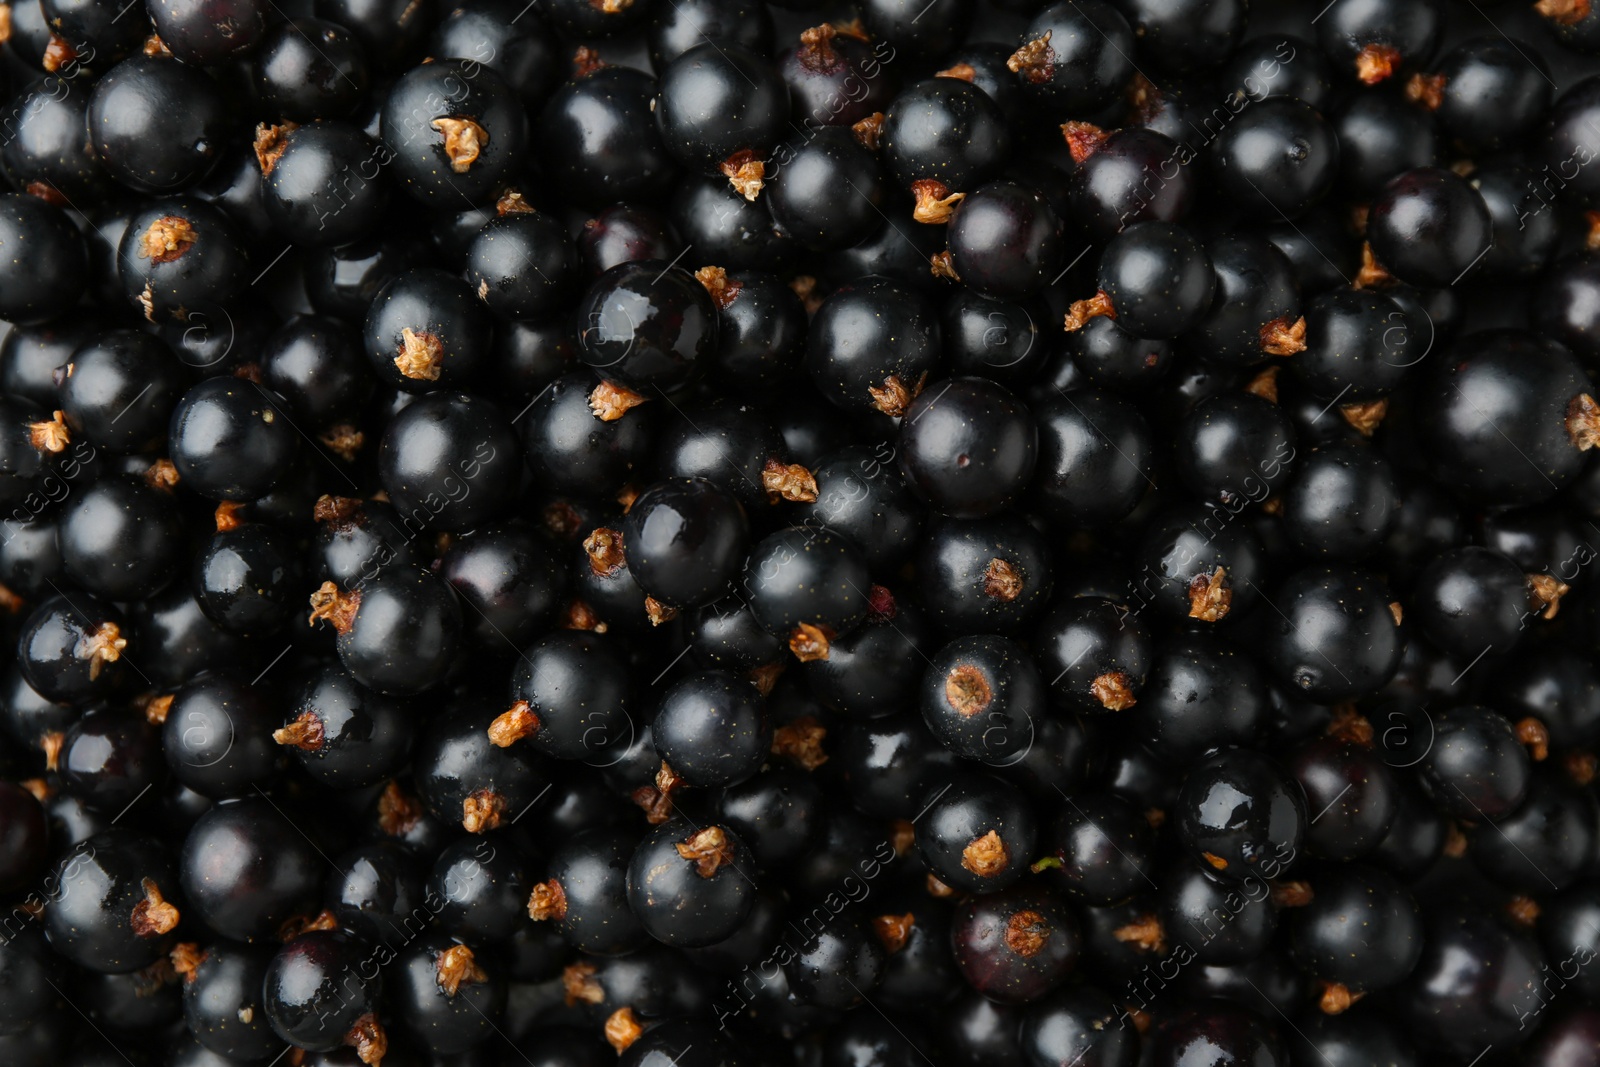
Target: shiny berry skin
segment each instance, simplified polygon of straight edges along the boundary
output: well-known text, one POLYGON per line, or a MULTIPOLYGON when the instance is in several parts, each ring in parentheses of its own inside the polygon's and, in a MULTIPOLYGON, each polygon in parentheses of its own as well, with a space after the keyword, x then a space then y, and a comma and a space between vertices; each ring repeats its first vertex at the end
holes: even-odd
POLYGON ((1430 349, 1436 329, 1422 316, 1415 315, 1381 292, 1340 288, 1317 295, 1305 305, 1305 349, 1291 360, 1291 369, 1324 404, 1338 398, 1351 402, 1376 400, 1388 395, 1404 381, 1411 369, 1421 363, 1430 349))
POLYGON ((118 247, 118 268, 124 293, 130 303, 142 308, 149 321, 177 319, 180 311, 213 309, 232 300, 247 285, 248 254, 234 224, 220 208, 188 196, 158 200, 132 215, 118 247))
POLYGON ((1415 4, 1396 3, 1391 0, 1338 0, 1316 24, 1318 43, 1337 73, 1346 78, 1354 78, 1369 86, 1388 80, 1404 67, 1427 62, 1436 48, 1444 19, 1440 4, 1433 0, 1423 0, 1415 4))
POLYGON ((578 305, 579 359, 608 380, 649 395, 676 390, 698 377, 710 363, 717 343, 717 317, 715 305, 703 286, 685 270, 656 260, 624 263, 605 272, 591 286, 578 305))
MULTIPOLYGON (((0 871, 0 883, 8 892, 23 888, 42 871, 49 857, 48 829, 45 814, 40 802, 22 787, 7 782, 0 785, 0 871)), ((0 975, 6 971, 7 958, 0 954, 0 975)), ((6 985, 4 979, 0 977, 0 986, 6 985)))
POLYGON ((1034 47, 1038 53, 1015 74, 1027 94, 1061 112, 1092 113, 1104 107, 1123 92, 1134 75, 1135 36, 1122 11, 1104 0, 1052 4, 1036 14, 1016 42, 1023 50, 1049 33, 1049 40, 1034 47))
POLYGON ((266 30, 251 61, 255 96, 272 117, 296 122, 344 117, 355 109, 369 83, 368 63, 361 46, 350 30, 331 21, 309 18, 291 18, 266 30))
POLYGON ((228 107, 215 82, 203 71, 170 58, 135 55, 117 64, 95 83, 86 114, 89 138, 101 163, 116 181, 144 194, 170 194, 191 186, 211 169, 227 140, 228 107))
POLYGON ((1288 1061, 1276 1030, 1251 1010, 1223 1001, 1204 1001, 1164 1020, 1157 1033, 1153 1063, 1158 1067, 1184 1067, 1197 1061, 1256 1067, 1275 1067, 1288 1061))
POLYGON ((38 198, 19 194, 0 195, 0 249, 4 249, 4 259, 0 261, 0 282, 4 283, 4 293, 0 297, 0 316, 22 325, 39 324, 63 314, 75 303, 89 281, 87 253, 84 242, 62 210, 38 198))
POLYGON ((299 680, 287 692, 289 700, 273 725, 272 740, 300 764, 311 779, 333 788, 358 788, 376 784, 402 770, 416 735, 415 710, 405 701, 373 692, 337 665, 327 665, 299 680))
POLYGON ((1029 497, 1033 505, 1054 521, 1071 526, 1102 527, 1118 521, 1130 514, 1153 485, 1152 473, 1159 444, 1148 421, 1134 404, 1104 389, 1088 388, 1047 396, 1030 405, 1038 429, 1039 447, 1035 478, 1029 497))
POLYGON ((726 163, 737 168, 736 153, 747 153, 764 160, 782 132, 788 113, 788 90, 775 67, 760 54, 727 41, 716 43, 706 41, 682 53, 662 70, 654 117, 665 147, 682 166, 705 173, 716 173, 726 163))
POLYGON ((47 700, 60 703, 80 704, 107 695, 118 682, 124 670, 123 655, 129 644, 123 615, 92 597, 80 594, 69 598, 60 594, 39 604, 25 620, 17 641, 17 663, 26 682, 47 700))
POLYGON ((116 974, 142 969, 162 957, 173 941, 172 931, 180 919, 178 885, 165 852, 155 840, 124 828, 112 827, 67 852, 57 866, 57 887, 43 921, 52 949, 76 965, 101 973, 116 974))
POLYGON ((877 984, 881 976, 885 952, 873 929, 857 918, 841 917, 841 921, 829 923, 825 928, 801 942, 793 957, 784 961, 784 970, 792 996, 804 1004, 823 1009, 844 1009, 859 1004, 877 984))
POLYGON ((200 962, 181 978, 185 1024, 195 1040, 217 1055, 251 1060, 271 1055, 280 1042, 270 1027, 262 1002, 263 983, 272 957, 271 949, 217 941, 200 950, 200 962))
POLYGON ((1416 398, 1419 442, 1431 476, 1443 485, 1482 504, 1530 504, 1546 499, 1575 476, 1585 459, 1580 445, 1585 417, 1582 398, 1593 388, 1576 360, 1557 343, 1521 331, 1498 330, 1476 334, 1455 344, 1427 367, 1416 398))
POLYGON ((1405 643, 1391 604, 1394 600, 1381 581, 1369 573, 1342 567, 1308 567, 1288 577, 1273 591, 1272 600, 1282 612, 1269 622, 1263 655, 1282 683, 1316 700, 1326 702, 1348 699, 1373 692, 1390 678, 1398 667, 1405 643))
POLYGON ((624 520, 623 541, 629 569, 642 589, 658 602, 676 608, 696 607, 725 592, 741 565, 745 549, 746 523, 743 511, 734 497, 702 478, 657 481, 635 499, 624 520))
POLYGON ((1032 806, 1020 792, 1002 780, 986 774, 964 772, 949 779, 949 787, 928 803, 924 814, 917 820, 916 850, 933 875, 947 886, 966 892, 992 893, 1017 883, 1028 873, 1039 834, 1032 806))
POLYGON ((43 199, 60 204, 68 202, 86 203, 104 198, 111 188, 111 181, 84 137, 85 115, 93 86, 80 79, 65 78, 59 73, 45 76, 27 86, 20 86, 4 112, 10 134, 5 144, 0 146, 0 167, 17 189, 30 190, 43 199))
POLYGON ((1213 866, 1204 861, 1182 857, 1162 873, 1158 895, 1160 921, 1168 936, 1189 944, 1194 961, 1204 967, 1234 966, 1254 961, 1268 951, 1279 926, 1279 908, 1271 901, 1266 880, 1258 876, 1247 877, 1242 886, 1209 876, 1213 866))
POLYGON ((453 664, 462 628, 461 610, 449 586, 429 571, 395 567, 348 591, 322 589, 313 597, 315 617, 328 619, 334 628, 340 661, 361 683, 380 692, 403 696, 420 692, 438 683, 453 664))
POLYGON ((1250 106, 1216 136, 1207 149, 1213 179, 1231 202, 1263 221, 1299 218, 1328 193, 1338 177, 1340 143, 1332 126, 1314 107, 1294 98, 1272 98, 1250 106))
POLYGON ((218 377, 202 381, 185 392, 172 412, 168 436, 168 450, 183 486, 213 500, 249 501, 265 495, 288 471, 302 440, 287 415, 287 404, 271 392, 245 379, 218 377))
POLYGON ((133 479, 112 476, 99 481, 73 496, 60 515, 57 534, 65 574, 82 588, 109 600, 128 601, 150 596, 164 586, 179 569, 185 536, 178 508, 170 493, 153 488, 133 479))
POLYGON ((1530 779, 1526 796, 1516 810, 1496 820, 1493 840, 1479 829, 1469 836, 1469 857, 1492 881, 1521 893, 1545 893, 1553 887, 1563 890, 1574 883, 1587 866, 1600 833, 1594 799, 1558 772, 1537 769, 1530 779))
POLYGON ((1101 255, 1098 276, 1099 289, 1108 297, 1119 325, 1138 337, 1173 338, 1199 323, 1209 309, 1216 282, 1210 259, 1198 241, 1176 224, 1151 221, 1130 226, 1111 241, 1101 255))
POLYGON ((1005 389, 987 378, 955 378, 928 388, 908 409, 898 444, 901 467, 911 488, 941 512, 960 517, 978 517, 1000 510, 1025 488, 1032 476, 1037 449, 1037 433, 1027 409, 1005 389))
POLYGON ((1042 194, 1016 181, 998 181, 981 186, 961 201, 948 227, 950 261, 962 283, 983 295, 1001 300, 1020 300, 1034 295, 1056 277, 1064 253, 1060 221, 1042 194))
POLYGON ((381 138, 394 176, 415 200, 435 206, 482 200, 522 162, 527 143, 527 118, 515 93, 498 72, 479 63, 460 59, 445 59, 412 68, 391 88, 384 101, 381 116, 381 138))
POLYGON ((1054 695, 1065 707, 1090 712, 1125 710, 1135 704, 1152 660, 1151 637, 1125 605, 1101 597, 1084 596, 1060 601, 1036 627, 1032 649, 1044 676, 1048 678, 1054 695))
POLYGON ((318 120, 281 134, 268 155, 264 153, 261 204, 275 232, 300 247, 326 247, 344 244, 369 233, 388 202, 388 186, 379 181, 379 163, 384 157, 384 148, 354 125, 338 120, 318 120))
POLYGON ((1539 992, 1540 982, 1560 965, 1547 965, 1533 938, 1503 922, 1488 909, 1468 909, 1455 903, 1428 909, 1424 916, 1424 948, 1409 981, 1398 991, 1399 1014, 1413 1040, 1467 1061, 1489 1043, 1511 1049, 1531 1035, 1532 1028, 1519 1025, 1545 1003, 1539 992), (1468 968, 1460 965, 1465 959, 1473 962, 1468 968))
MULTIPOLYGON (((670 188, 675 177, 674 160, 665 147, 651 109, 657 95, 657 80, 642 71, 620 67, 605 67, 561 85, 545 106, 537 124, 535 140, 549 164, 557 189, 574 203, 597 209, 619 201, 654 200, 670 188)), ((727 182, 719 174, 715 182, 726 190, 727 182)))
POLYGON ((677 947, 694 947, 712 944, 731 934, 748 914, 755 901, 755 885, 749 880, 748 849, 732 832, 713 824, 698 828, 683 819, 671 819, 642 839, 628 863, 627 901, 646 931, 655 939, 677 947))
POLYGON ((859 143, 847 127, 826 127, 810 132, 804 140, 782 146, 775 152, 770 185, 764 196, 775 222, 809 249, 820 251, 850 247, 872 236, 883 224, 881 174, 876 157, 859 143), (850 196, 839 196, 839 190, 855 190, 850 196))
POLYGON ((1261 752, 1237 748, 1214 756, 1190 771, 1179 792, 1176 817, 1179 838, 1192 857, 1214 877, 1237 883, 1253 875, 1265 878, 1278 877, 1292 865, 1303 846, 1308 818, 1303 796, 1297 782, 1261 752))
POLYGON ((557 848, 545 870, 547 880, 535 886, 529 907, 536 922, 550 922, 569 945, 594 955, 613 955, 629 953, 649 943, 648 935, 626 903, 627 868, 634 846, 632 835, 619 829, 595 828, 572 837, 557 848))
POLYGON ((383 1033, 376 1017, 382 989, 382 977, 367 959, 371 951, 361 940, 344 930, 317 930, 302 935, 279 948, 265 971, 262 998, 273 1032, 284 1041, 312 1051, 329 1051, 344 1045, 375 1044, 373 1033, 383 1033))
POLYGON ((848 412, 863 414, 875 411, 901 416, 940 360, 940 328, 937 309, 929 299, 900 282, 884 277, 867 277, 833 291, 813 318, 808 333, 805 369, 825 398, 848 412))
MULTIPOLYGON (((837 32, 833 25, 824 23, 800 33, 798 45, 784 50, 777 60, 779 72, 790 90, 794 121, 807 129, 816 124, 848 127, 882 109, 893 97, 898 80, 882 58, 890 46, 884 40, 873 43, 837 32)), ((767 16, 764 9, 758 17, 746 17, 738 23, 735 32, 752 35, 767 16)), ((751 47, 758 47, 750 41, 741 41, 751 47)))
POLYGON ((1035 1067, 1054 1067, 1075 1063, 1088 1067, 1134 1067, 1138 1056, 1138 1039, 1135 1031, 1125 1024, 1122 1008, 1094 986, 1084 985, 1059 989, 1032 1003, 1023 1017, 1018 1040, 1027 1063, 1035 1067))
POLYGON ((974 636, 958 638, 936 652, 922 674, 918 701, 925 723, 941 743, 961 757, 1001 767, 1012 766, 1025 757, 1035 741, 1036 722, 1047 716, 1045 683, 1031 657, 1016 643, 1002 636, 974 636))
POLYGON ((424 392, 439 388, 459 387, 469 381, 490 353, 491 323, 489 314, 465 281, 436 268, 418 268, 396 275, 375 295, 366 313, 361 335, 366 355, 381 382, 406 392, 424 392))
POLYGON ((161 744, 173 776, 186 787, 213 799, 241 796, 266 783, 276 768, 278 752, 271 735, 279 724, 277 711, 267 693, 246 684, 244 679, 221 673, 207 673, 184 684, 171 696, 162 725, 161 744))
POLYGON ((802 630, 821 630, 825 639, 848 632, 865 617, 870 580, 866 563, 855 545, 831 531, 793 527, 775 532, 756 545, 747 560, 739 592, 750 605, 758 622, 773 635, 794 642, 802 630))
POLYGON ((170 414, 188 383, 188 375, 166 347, 151 335, 125 329, 96 334, 70 354, 59 390, 68 425, 94 446, 118 453, 141 453, 164 443, 170 414))
POLYGON ((931 78, 904 89, 886 108, 879 151, 883 166, 898 187, 909 190, 916 181, 936 181, 947 189, 935 199, 956 192, 969 192, 984 181, 996 175, 1010 149, 1010 134, 997 104, 979 88, 958 79, 931 78))
POLYGON ((466 394, 440 391, 417 398, 390 421, 379 446, 378 474, 404 521, 460 532, 501 516, 509 506, 519 485, 522 466, 520 443, 506 415, 492 402, 466 394))
POLYGON ((1531 774, 1530 754, 1520 742, 1511 723, 1503 715, 1485 706, 1467 705, 1436 714, 1419 708, 1402 715, 1395 725, 1405 727, 1394 736, 1392 759, 1398 766, 1422 753, 1417 765, 1419 779, 1432 801, 1442 812, 1456 818, 1498 818, 1513 811, 1525 797, 1531 774))
POLYGON ((1129 711, 1130 722, 1148 749, 1169 765, 1184 767, 1226 745, 1250 746, 1258 737, 1271 714, 1266 682, 1253 659, 1243 654, 1243 650, 1203 633, 1176 638, 1159 645, 1138 703, 1129 711))
POLYGON ((281 923, 314 903, 327 867, 311 841, 266 798, 248 797, 215 806, 199 819, 184 841, 179 870, 184 896, 191 908, 190 918, 198 919, 215 932, 232 940, 251 941, 275 938, 281 923))
POLYGON ((1467 181, 1452 172, 1436 168, 1419 168, 1394 177, 1372 202, 1367 233, 1374 255, 1395 277, 1413 286, 1434 287, 1452 286, 1475 267, 1490 247, 1492 235, 1489 212, 1483 200, 1467 181))
POLYGON ((557 630, 523 649, 511 676, 509 698, 513 706, 523 701, 536 721, 527 741, 534 750, 556 759, 581 760, 603 765, 631 742, 642 723, 634 720, 630 670, 621 642, 602 634, 557 630))

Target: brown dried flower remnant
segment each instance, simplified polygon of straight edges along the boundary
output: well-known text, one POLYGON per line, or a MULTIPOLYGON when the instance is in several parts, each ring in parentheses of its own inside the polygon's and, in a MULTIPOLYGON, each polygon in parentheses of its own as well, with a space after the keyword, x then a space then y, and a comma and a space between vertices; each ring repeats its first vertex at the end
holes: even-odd
POLYGON ((354 623, 361 602, 361 594, 358 589, 343 594, 332 581, 326 581, 308 598, 312 609, 308 621, 313 626, 319 621, 327 620, 339 634, 347 633, 354 623))
POLYGON ((621 532, 611 528, 601 527, 593 530, 583 542, 583 548, 588 557, 592 571, 597 577, 608 577, 626 565, 621 532))
POLYGON ((293 916, 280 925, 277 934, 279 941, 286 943, 311 932, 339 929, 337 919, 330 910, 325 909, 314 915, 303 915, 293 916))
POLYGON ((563 971, 561 978, 566 1006, 574 1006, 580 1003, 597 1004, 603 1003, 605 999, 604 989, 594 977, 598 968, 592 963, 581 961, 568 965, 563 971))
POLYGON ((319 442, 346 462, 353 462, 365 444, 365 434, 348 423, 336 423, 318 435, 319 442))
POLYGON ((156 219, 140 236, 137 248, 138 256, 158 264, 165 264, 179 259, 197 240, 197 232, 189 221, 179 216, 169 215, 156 219))
POLYGON ((504 797, 493 789, 486 788, 475 791, 464 798, 462 826, 469 833, 484 833, 497 828, 502 824, 506 806, 504 797))
POLYGON ((158 489, 169 493, 176 488, 180 479, 176 468, 170 459, 163 458, 155 461, 145 472, 143 476, 144 483, 151 488, 158 489))
POLYGON ((1534 5, 1535 12, 1547 19, 1561 26, 1573 26, 1589 16, 1592 6, 1592 0, 1539 0, 1534 5))
POLYGON ((54 410, 50 420, 32 422, 27 424, 30 443, 35 450, 55 454, 62 453, 71 442, 70 431, 65 421, 65 413, 61 410, 54 410))
POLYGON ((1405 91, 1407 98, 1429 111, 1436 111, 1443 104, 1443 96, 1447 80, 1446 76, 1441 74, 1426 74, 1418 72, 1411 77, 1406 84, 1405 91))
POLYGON ((1581 451, 1588 451, 1600 443, 1600 405, 1589 393, 1582 393, 1572 398, 1568 405, 1565 422, 1565 426, 1571 443, 1581 451))
POLYGON ((869 386, 868 391, 877 409, 892 418, 902 418, 911 402, 919 396, 925 387, 928 375, 925 371, 912 386, 908 386, 898 375, 890 374, 880 386, 869 386))
POLYGON ((1536 762, 1545 760, 1549 754, 1549 734, 1547 729, 1539 719, 1529 716, 1518 721, 1515 726, 1516 735, 1519 742, 1528 748, 1530 756, 1536 762))
POLYGON ((644 1033, 644 1027, 640 1024, 629 1006, 623 1006, 611 1014, 604 1023, 603 1032, 607 1041, 619 1055, 624 1052, 644 1033))
POLYGON ((150 938, 166 934, 176 928, 180 919, 179 910, 165 899, 155 881, 149 878, 143 878, 141 884, 145 897, 133 906, 130 921, 132 929, 137 937, 150 938))
POLYGON ((675 843, 675 848, 681 858, 694 862, 696 873, 702 878, 712 878, 723 865, 732 865, 734 858, 733 846, 725 831, 720 826, 711 825, 696 831, 683 841, 675 843))
POLYGON ((360 1017, 345 1036, 345 1043, 356 1048, 358 1059, 369 1067, 377 1067, 387 1053, 387 1039, 385 1031, 381 1024, 371 1012, 360 1017))
POLYGON ((1340 406, 1340 413, 1347 423, 1364 437, 1371 437, 1385 418, 1389 407, 1389 400, 1386 398, 1373 401, 1351 403, 1340 406))
POLYGON ((1037 85, 1049 80, 1055 73, 1056 54, 1050 44, 1053 31, 1047 29, 1042 36, 1025 43, 1007 58, 1007 67, 1014 73, 1020 74, 1031 84, 1037 85))
POLYGON ((241 501, 224 501, 218 505, 213 514, 214 525, 217 532, 226 532, 236 529, 243 524, 244 520, 239 516, 245 505, 241 501))
POLYGON ((402 836, 415 827, 422 817, 423 811, 419 800, 407 794, 392 778, 385 787, 378 800, 378 823, 381 831, 391 836, 402 836))
POLYGON ((1511 898, 1505 905, 1506 913, 1513 923, 1526 929, 1530 929, 1534 927, 1541 913, 1541 909, 1538 903, 1531 897, 1519 894, 1511 898))
POLYGON ((983 670, 970 664, 958 664, 947 673, 944 688, 944 696, 951 708, 964 717, 970 717, 984 711, 993 700, 993 690, 983 670))
POLYGON ((1074 332, 1083 328, 1091 319, 1103 316, 1115 319, 1117 316, 1108 294, 1101 290, 1092 297, 1072 303, 1064 319, 1064 327, 1067 332, 1074 332))
POLYGON ((969 63, 959 63, 947 68, 936 72, 935 77, 948 78, 965 81, 969 83, 975 83, 977 72, 969 63))
POLYGON ((603 380, 590 392, 589 405, 596 418, 608 422, 615 421, 623 417, 629 410, 646 402, 646 397, 618 384, 603 380))
POLYGON ((856 141, 870 151, 878 151, 885 115, 881 112, 876 112, 852 124, 851 129, 856 141))
POLYGON ((1007 922, 1003 938, 1005 944, 1011 951, 1024 958, 1032 958, 1044 949, 1053 931, 1045 917, 1037 911, 1026 909, 1012 915, 1007 922))
POLYGON ((1335 706, 1325 734, 1338 740, 1364 747, 1370 747, 1374 737, 1374 729, 1370 721, 1358 711, 1354 704, 1345 703, 1335 706))
POLYGON ((1393 283, 1394 278, 1376 259, 1369 242, 1364 241, 1361 249, 1362 261, 1356 277, 1352 283, 1352 287, 1358 289, 1383 287, 1393 283))
POLYGON ((471 949, 467 945, 455 944, 439 952, 436 957, 436 981, 447 997, 454 997, 462 984, 487 982, 488 976, 477 962, 471 949))
POLYGON ((487 735, 494 746, 504 748, 536 733, 540 725, 540 721, 527 700, 517 700, 510 709, 502 713, 493 720, 487 729, 487 735))
POLYGON ((828 730, 815 718, 805 714, 775 729, 770 749, 772 754, 780 757, 807 771, 813 771, 828 761, 828 757, 822 746, 828 730))
POLYGON ((800 623, 793 629, 788 643, 791 651, 800 662, 804 663, 827 659, 830 651, 830 642, 828 634, 821 628, 808 623, 800 623))
POLYGON ((1303 907, 1314 901, 1314 892, 1309 882, 1302 880, 1272 882, 1270 890, 1270 898, 1275 905, 1281 908, 1288 907, 1303 907))
POLYGON ((1129 679, 1123 673, 1114 671, 1102 674, 1093 679, 1090 686, 1091 694, 1105 709, 1113 711, 1122 711, 1137 704, 1129 679))
POLYGON ((1370 43, 1363 47, 1356 56, 1355 65, 1358 79, 1368 86, 1376 85, 1392 76, 1399 65, 1402 58, 1398 50, 1391 46, 1377 43, 1370 43))
POLYGON ((165 694, 160 696, 153 696, 144 702, 143 710, 146 720, 153 725, 164 725, 174 699, 174 694, 165 694))
POLYGON ((430 126, 442 134, 444 150, 451 163, 453 173, 462 174, 467 173, 491 140, 488 131, 470 117, 442 117, 432 120, 430 126))
POLYGON ((993 877, 1006 870, 1010 862, 1008 848, 995 830, 989 830, 984 834, 970 841, 962 852, 962 868, 983 878, 993 877))
POLYGON ((42 56, 42 66, 47 71, 53 73, 72 63, 80 57, 77 51, 59 34, 52 33, 42 56))
POLYGON ((259 167, 264 177, 271 174, 287 147, 287 136, 299 126, 290 121, 277 124, 262 123, 257 125, 253 146, 259 167))
POLYGON ((959 282, 961 279, 954 265, 951 253, 946 250, 933 254, 930 258, 930 272, 933 277, 947 279, 959 282))
POLYGON ((1167 947, 1166 933, 1159 917, 1153 913, 1147 913, 1138 917, 1135 921, 1116 928, 1113 932, 1113 937, 1120 942, 1133 945, 1140 950, 1164 954, 1167 947))
POLYGON ((743 286, 740 282, 728 280, 726 269, 716 266, 706 266, 695 271, 694 276, 708 292, 719 309, 727 309, 735 302, 743 286))
POLYGON ((647 596, 644 601, 645 614, 653 627, 659 626, 676 618, 678 614, 678 609, 664 604, 652 597, 647 596))
POLYGON ((942 182, 931 179, 912 181, 910 190, 914 198, 913 221, 926 224, 944 224, 948 222, 956 207, 965 197, 965 193, 953 192, 942 182))
POLYGON ((586 77, 607 66, 596 49, 580 45, 575 51, 572 58, 572 67, 574 79, 586 77))
POLYGON ((1261 351, 1272 356, 1290 356, 1305 350, 1307 346, 1305 340, 1307 325, 1306 319, 1302 316, 1291 321, 1285 316, 1268 321, 1260 328, 1259 335, 1261 351))
POLYGON ((305 709, 294 720, 273 732, 272 739, 279 745, 294 747, 303 751, 312 752, 320 750, 325 742, 325 724, 319 715, 312 709, 305 709))
POLYGON ((1196 575, 1191 581, 1189 587, 1189 617, 1200 621, 1214 623, 1223 620, 1231 610, 1232 595, 1225 568, 1217 566, 1210 575, 1196 575))
POLYGON ((408 327, 402 329, 400 349, 392 361, 403 376, 415 380, 437 381, 441 374, 444 351, 443 343, 436 335, 426 331, 416 331, 408 327))
POLYGON ((567 902, 564 889, 557 880, 551 879, 534 885, 528 904, 528 912, 531 918, 536 921, 560 920, 566 916, 567 902))
POLYGON ((1570 590, 1570 586, 1551 575, 1546 573, 1527 573, 1529 611, 1540 612, 1541 619, 1549 620, 1556 617, 1562 599, 1570 590))
POLYGON ((209 954, 194 942, 180 942, 172 948, 168 954, 169 963, 174 973, 182 978, 186 984, 192 982, 199 967, 209 954))
POLYGON ((871 919, 871 925, 875 935, 887 953, 892 954, 901 950, 906 944, 914 927, 915 918, 913 913, 908 912, 901 914, 885 914, 876 916, 871 919))
POLYGON ((97 625, 93 631, 82 636, 74 648, 74 657, 88 662, 91 681, 97 677, 106 664, 118 661, 127 646, 127 641, 121 634, 120 626, 108 621, 97 625))
POLYGON ((1092 123, 1076 120, 1061 123, 1060 129, 1069 151, 1075 163, 1082 164, 1099 150, 1110 136, 1109 132, 1092 123))
POLYGON ((752 151, 744 150, 735 153, 720 164, 719 170, 729 181, 734 190, 748 201, 754 202, 764 186, 765 165, 752 151))
POLYGON ((1004 603, 1008 603, 1017 599, 1024 590, 1024 578, 1020 569, 1010 561, 996 557, 991 559, 984 572, 983 590, 986 596, 1004 603))
POLYGON ((496 202, 497 217, 503 217, 508 215, 527 214, 535 213, 535 208, 529 203, 521 192, 515 189, 507 189, 496 202))
POLYGON ((781 500, 806 503, 818 500, 819 489, 813 473, 802 464, 786 464, 775 458, 769 458, 765 464, 762 473, 762 481, 770 502, 775 503, 781 500))
POLYGON ((1319 1008, 1324 1014, 1335 1015, 1342 1014, 1365 995, 1365 991, 1355 993, 1342 983, 1325 981, 1319 1001, 1319 1008))

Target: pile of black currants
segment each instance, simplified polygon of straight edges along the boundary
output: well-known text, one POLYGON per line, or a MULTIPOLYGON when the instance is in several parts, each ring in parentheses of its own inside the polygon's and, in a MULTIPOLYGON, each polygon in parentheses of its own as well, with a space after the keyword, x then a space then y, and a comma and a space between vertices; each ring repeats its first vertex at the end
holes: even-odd
POLYGON ((1600 0, 686 0, 14 0, 0 3, 0 971, 0 1067, 1600 1067, 1600 0))

